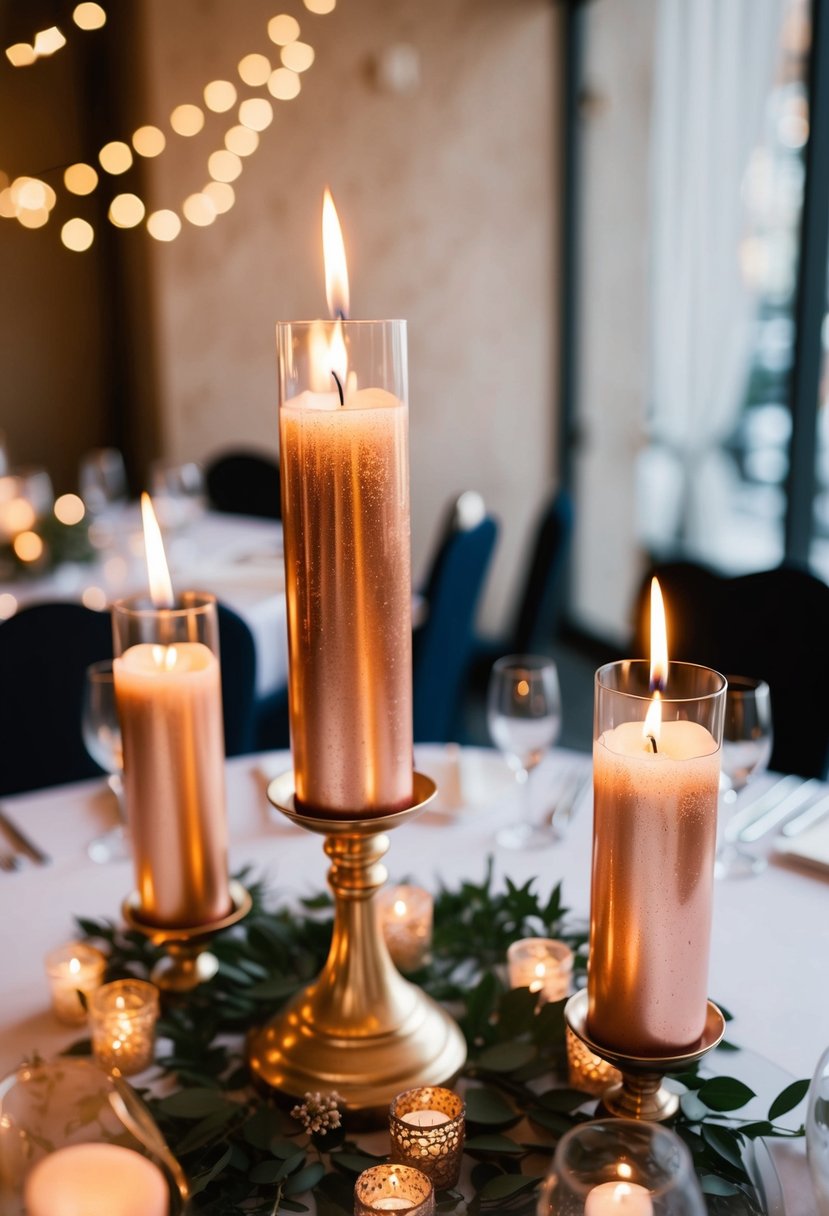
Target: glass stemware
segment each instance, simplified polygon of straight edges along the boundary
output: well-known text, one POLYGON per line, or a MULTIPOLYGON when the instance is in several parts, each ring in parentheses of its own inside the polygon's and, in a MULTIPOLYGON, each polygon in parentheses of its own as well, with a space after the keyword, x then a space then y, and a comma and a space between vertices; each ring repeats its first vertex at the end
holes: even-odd
POLYGON ((125 859, 131 856, 126 818, 122 777, 123 761, 120 725, 118 719, 111 659, 90 664, 86 671, 82 717, 82 732, 86 750, 95 762, 108 774, 107 783, 115 796, 119 820, 115 826, 91 841, 87 851, 92 860, 101 863, 125 859))
POLYGON ((150 491, 160 524, 169 530, 183 529, 202 516, 206 506, 206 494, 203 471, 197 462, 175 463, 159 460, 152 463, 150 474, 150 491))
POLYGON ((720 839, 715 860, 715 875, 720 878, 753 875, 765 868, 765 860, 742 848, 730 828, 730 823, 738 795, 748 782, 766 769, 770 759, 773 742, 770 690, 766 682, 757 678, 728 675, 722 750, 722 778, 726 787, 721 794, 719 812, 720 839))
POLYGON ((809 1088, 807 1100, 807 1114, 805 1126, 807 1157, 819 1216, 829 1216, 829 1046, 820 1058, 809 1088))
POLYGON ((523 816, 520 822, 505 826, 496 835, 497 842, 505 848, 526 849, 548 846, 556 840, 551 826, 535 824, 532 817, 530 775, 559 736, 561 725, 561 700, 556 663, 548 657, 531 655, 511 655, 498 659, 493 667, 488 686, 487 719, 491 739, 510 765, 523 796, 523 816))
POLYGON ((79 467, 79 488, 80 494, 88 510, 94 516, 125 503, 127 498, 127 481, 124 460, 120 451, 115 448, 102 448, 89 451, 81 459, 79 467))

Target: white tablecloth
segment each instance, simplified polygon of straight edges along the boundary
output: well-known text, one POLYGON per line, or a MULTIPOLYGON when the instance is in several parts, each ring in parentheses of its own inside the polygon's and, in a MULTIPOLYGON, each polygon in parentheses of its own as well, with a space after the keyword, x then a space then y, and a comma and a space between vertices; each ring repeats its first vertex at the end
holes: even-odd
MULTIPOLYGON (((766 1106, 789 1079, 810 1076, 829 1038, 827 878, 772 863, 759 877, 716 883, 709 994, 735 1015, 727 1037, 757 1057, 771 1087, 757 1099, 766 1106)), ((28 864, 17 873, 0 873, 0 957, 3 961, 3 996, 0 1005, 0 1073, 14 1066, 25 1052, 52 1054, 78 1036, 52 1018, 43 964, 45 953, 73 936, 73 915, 118 917, 121 902, 133 887, 130 862, 95 865, 85 855, 89 839, 114 821, 111 796, 102 782, 95 781, 4 799, 4 808, 53 858, 46 868, 28 864)), ((434 746, 417 749, 417 767, 435 777, 444 796, 437 809, 394 832, 386 861, 392 881, 409 879, 431 888, 483 876, 488 854, 494 855, 497 883, 507 875, 519 883, 535 876, 542 891, 561 879, 566 903, 580 918, 588 914, 591 824, 589 790, 564 841, 548 849, 527 854, 497 849, 494 840, 495 827, 516 810, 514 789, 500 759, 488 750, 466 749, 460 752, 461 806, 449 794, 457 775, 452 752, 434 746)), ((291 825, 270 808, 265 796, 266 774, 275 775, 291 765, 287 752, 229 760, 227 774, 232 869, 250 864, 268 879, 275 897, 286 898, 322 890, 327 866, 320 839, 291 825)), ((787 1190, 786 1216, 806 1216, 814 1211, 803 1168, 802 1141, 774 1150, 787 1190)), ((533 777, 538 808, 544 806, 564 770, 589 769, 589 757, 557 749, 533 777)), ((730 1070, 729 1058, 723 1054, 717 1070, 730 1070)))
MULTIPOLYGON (((174 588, 209 591, 244 618, 253 632, 257 658, 257 693, 264 696, 287 684, 287 632, 281 526, 279 522, 207 511, 184 528, 165 533, 165 545, 174 588)), ((136 507, 130 505, 104 525, 96 525, 93 532, 100 556, 93 562, 66 563, 47 574, 0 583, 0 618, 9 616, 18 606, 58 599, 80 600, 100 610, 116 599, 147 589, 140 516, 136 507)))

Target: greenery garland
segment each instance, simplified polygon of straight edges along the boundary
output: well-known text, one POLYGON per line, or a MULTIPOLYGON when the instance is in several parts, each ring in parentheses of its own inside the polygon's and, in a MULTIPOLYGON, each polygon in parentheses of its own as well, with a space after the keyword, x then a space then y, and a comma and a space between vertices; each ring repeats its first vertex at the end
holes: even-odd
MULTIPOLYGON (((191 1181, 194 1211, 209 1216, 237 1211, 259 1216, 308 1211, 307 1194, 312 1192, 319 1216, 352 1216, 354 1179, 361 1171, 386 1159, 366 1153, 333 1118, 317 1131, 252 1089, 245 1061, 244 1036, 317 974, 327 955, 332 926, 331 898, 326 894, 302 901, 301 908, 268 909, 266 885, 245 872, 238 876, 253 896, 253 909, 245 921, 215 938, 212 948, 220 961, 217 977, 166 1009, 157 1031, 173 1046, 155 1062, 165 1086, 140 1091, 191 1181)), ((575 1124, 595 1116, 595 1097, 565 1085, 545 1087, 544 1082, 567 1076, 563 1001, 538 1007, 535 993, 506 987, 502 966, 509 943, 523 936, 556 937, 567 942, 575 952, 577 980, 585 976, 586 932, 569 920, 558 883, 545 899, 534 892, 535 880, 493 891, 491 859, 483 883, 463 882, 456 890, 442 889, 436 899, 432 958, 411 980, 451 1007, 467 1040, 469 1056, 464 1072, 467 1113, 466 1153, 473 1161, 470 1194, 439 1192, 438 1212, 531 1214, 557 1138, 575 1124)), ((733 1076, 703 1077, 696 1070, 680 1078, 686 1087, 674 1128, 689 1147, 712 1213, 761 1211, 744 1162, 744 1151, 754 1138, 802 1136, 804 1128, 790 1130, 774 1122, 804 1099, 809 1079, 794 1082, 771 1102, 766 1120, 741 1120, 733 1114, 757 1095, 733 1076)), ((144 936, 108 921, 77 919, 83 935, 101 945, 108 955, 108 979, 148 975, 160 954, 144 936)), ((88 1039, 70 1047, 70 1054, 89 1054, 88 1039)))

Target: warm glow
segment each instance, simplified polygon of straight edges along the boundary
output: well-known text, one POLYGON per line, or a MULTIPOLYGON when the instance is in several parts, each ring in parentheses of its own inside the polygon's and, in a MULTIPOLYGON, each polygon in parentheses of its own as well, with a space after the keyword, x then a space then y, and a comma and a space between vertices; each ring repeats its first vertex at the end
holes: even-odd
POLYGON ((238 125, 231 128, 226 132, 224 141, 226 149, 241 157, 245 157, 255 152, 259 144, 259 136, 256 130, 248 125, 238 125))
POLYGON ((64 183, 67 190, 76 195, 87 195, 94 191, 98 183, 98 173, 92 166, 82 162, 78 162, 68 167, 64 173, 64 183))
POLYGON ((277 45, 284 46, 298 38, 300 31, 299 23, 294 17, 286 14, 281 14, 272 18, 268 24, 268 36, 277 45))
POLYGON ((45 206, 37 210, 22 209, 18 211, 17 216, 18 221, 23 227, 31 229, 39 228, 47 223, 49 216, 49 211, 45 206))
POLYGON ((118 194, 113 200, 109 209, 109 219, 115 225, 122 228, 136 227, 143 219, 145 214, 145 205, 139 197, 131 193, 118 194))
POLYGON ((269 126, 273 119, 273 108, 270 102, 264 98, 250 98, 241 103, 238 114, 239 121, 244 127, 256 132, 264 130, 269 126))
POLYGON ((266 83, 271 73, 272 67, 270 61, 265 55, 254 53, 245 56, 239 63, 237 69, 240 77, 244 83, 254 87, 258 87, 266 83))
POLYGON ((205 86, 203 94, 207 108, 216 113, 222 113, 228 111, 235 104, 237 96, 237 89, 231 82, 224 80, 215 80, 210 82, 205 86))
POLYGON ((77 525, 85 516, 85 507, 83 501, 78 495, 71 493, 60 495, 55 502, 53 510, 58 521, 68 526, 77 525))
POLYGON ((161 209, 151 214, 147 220, 147 231, 154 239, 165 242, 173 241, 179 234, 181 230, 181 220, 174 211, 167 209, 161 209))
POLYGON ((643 738, 646 750, 656 753, 661 735, 662 715, 662 705, 659 692, 655 692, 646 715, 643 727, 643 738))
POLYGON ((516 693, 518 697, 523 698, 528 696, 530 689, 529 683, 525 678, 518 681, 516 688, 516 693))
POLYGON ((43 543, 40 537, 33 531, 25 531, 14 537, 13 548, 16 555, 21 561, 28 562, 36 561, 43 554, 43 543))
POLYGON ((136 153, 146 158, 155 157, 163 151, 166 145, 166 136, 158 127, 151 125, 146 125, 137 129, 132 136, 132 144, 136 153))
POLYGON ((18 209, 37 211, 47 207, 47 196, 45 184, 36 178, 26 177, 19 177, 11 184, 11 196, 18 209))
POLYGON ((17 610, 18 604, 16 597, 10 593, 2 593, 0 596, 0 620, 6 620, 11 618, 17 610))
POLYGON ((81 599, 84 606, 94 611, 103 611, 107 606, 108 602, 107 595, 103 588, 95 585, 90 585, 84 589, 81 599))
POLYGON ((87 31, 100 28, 106 23, 106 12, 99 4, 91 2, 84 2, 77 5, 73 13, 73 20, 78 27, 87 31))
POLYGON ((174 604, 174 597, 160 529, 150 497, 146 492, 141 494, 141 509, 150 593, 154 605, 158 608, 172 608, 174 604))
POLYGON ((2 512, 0 520, 4 532, 12 536, 32 528, 36 519, 36 514, 32 505, 27 499, 20 497, 14 497, 2 503, 2 512))
POLYGON ((31 44, 25 43, 18 43, 11 46, 6 49, 6 56, 14 67, 28 66, 34 63, 36 58, 34 48, 31 44))
POLYGON ((208 171, 212 179, 223 182, 232 182, 242 173, 242 163, 239 157, 226 150, 220 150, 212 153, 208 159, 208 171))
POLYGON ((283 66, 295 72, 300 73, 310 68, 314 61, 315 55, 313 48, 305 43, 297 41, 283 47, 280 57, 283 66))
POLYGON ((174 131, 181 136, 190 137, 194 136, 202 130, 205 121, 203 112, 198 106, 191 104, 185 104, 175 107, 170 116, 170 124, 174 131))
POLYGON ((396 916, 401 918, 407 915, 407 906, 405 901, 398 899, 394 901, 393 907, 393 911, 396 916))
POLYGON ((35 56, 44 57, 52 55, 66 45, 66 38, 56 25, 36 33, 33 46, 35 56))
POLYGON ((325 15, 333 11, 336 6, 336 0, 303 0, 306 8, 309 12, 318 15, 325 15))
POLYGON ((663 692, 667 684, 668 670, 668 655, 666 621, 662 593, 657 579, 653 577, 651 585, 651 625, 650 684, 651 691, 663 692))
POLYGON ((0 193, 0 216, 7 218, 16 218, 17 210, 13 200, 10 187, 5 187, 0 193))
POLYGON ((74 957, 69 961, 68 968, 69 972, 74 975, 80 971, 81 965, 80 960, 74 957))
POLYGON ((268 91, 279 100, 291 100, 297 96, 301 89, 301 81, 297 73, 285 67, 280 67, 271 74, 268 83, 268 91))
POLYGON ((208 226, 213 223, 217 215, 217 211, 211 199, 203 193, 194 193, 187 197, 183 203, 182 210, 185 218, 195 226, 208 226))
POLYGON ((336 317, 347 318, 349 309, 349 288, 347 266, 342 232, 336 210, 330 190, 326 187, 324 194, 322 214, 322 233, 325 274, 326 299, 331 316, 336 317))
POLYGON ((113 175, 118 175, 127 171, 133 163, 133 158, 131 150, 127 144, 122 141, 113 141, 103 146, 99 153, 98 159, 103 169, 113 175))
POLYGON ((235 193, 232 186, 228 183, 211 181, 203 188, 202 195, 206 197, 214 207, 216 214, 223 214, 229 211, 235 203, 235 193))
POLYGON ((80 218, 76 217, 65 222, 61 230, 61 241, 67 249, 77 252, 86 251, 94 241, 94 230, 88 222, 80 218))

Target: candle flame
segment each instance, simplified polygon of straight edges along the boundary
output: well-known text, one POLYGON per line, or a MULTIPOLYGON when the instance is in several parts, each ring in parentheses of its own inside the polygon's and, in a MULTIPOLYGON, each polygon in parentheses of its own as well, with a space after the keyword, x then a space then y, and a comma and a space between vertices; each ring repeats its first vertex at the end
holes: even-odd
POLYGON ((341 321, 338 317, 335 324, 328 353, 329 364, 332 375, 336 375, 339 384, 345 393, 347 366, 347 354, 341 321))
POLYGON ((150 497, 146 492, 141 494, 141 508, 150 593, 153 604, 159 608, 172 608, 175 602, 160 529, 150 497))
POLYGON ((643 737, 647 751, 656 752, 661 733, 662 717, 661 694, 656 690, 646 715, 643 727, 643 737))
POLYGON ((407 912, 407 906, 405 901, 399 899, 394 902, 393 909, 395 914, 399 917, 404 917, 407 912))
POLYGON ((667 631, 664 604, 660 586, 657 579, 653 577, 651 585, 651 647, 650 670, 650 691, 664 692, 667 683, 668 667, 667 631))
POLYGON ((81 964, 79 958, 73 957, 70 961, 68 966, 70 973, 77 974, 80 970, 81 964))
POLYGON ((349 284, 343 237, 337 213, 330 190, 326 187, 323 200, 322 221, 322 232, 325 272, 326 297, 330 315, 335 318, 346 319, 349 311, 349 284))

